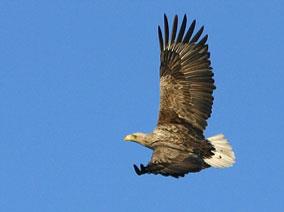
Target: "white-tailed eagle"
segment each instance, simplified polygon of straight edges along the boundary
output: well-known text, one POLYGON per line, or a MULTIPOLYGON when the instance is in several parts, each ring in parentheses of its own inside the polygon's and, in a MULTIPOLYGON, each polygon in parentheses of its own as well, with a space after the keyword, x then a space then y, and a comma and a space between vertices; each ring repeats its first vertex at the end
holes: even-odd
POLYGON ((195 33, 193 33, 196 23, 195 19, 186 31, 186 27, 187 19, 186 14, 183 18, 179 31, 178 30, 178 16, 174 17, 171 36, 169 34, 169 26, 167 17, 164 14, 164 37, 159 25, 158 29, 158 33, 160 48, 160 108, 157 126, 152 133, 136 133, 128 135, 123 139, 126 141, 133 141, 138 143, 153 150, 153 154, 149 163, 145 166, 142 164, 138 167, 134 165, 135 172, 139 175, 148 173, 159 174, 166 176, 181 177, 190 172, 198 172, 208 167, 223 168, 232 166, 235 161, 235 155, 230 145, 222 133, 209 138, 205 138, 203 133, 207 125, 207 120, 211 114, 213 99, 212 93, 215 88, 212 69, 210 65, 208 46, 206 43, 208 35, 202 36, 204 28, 203 26, 195 33))

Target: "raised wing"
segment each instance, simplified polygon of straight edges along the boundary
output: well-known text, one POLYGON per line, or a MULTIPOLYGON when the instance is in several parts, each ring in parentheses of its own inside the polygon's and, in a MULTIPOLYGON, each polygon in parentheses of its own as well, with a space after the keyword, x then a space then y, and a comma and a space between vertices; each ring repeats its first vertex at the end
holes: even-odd
POLYGON ((158 32, 161 52, 160 55, 161 60, 160 71, 160 110, 158 122, 158 125, 169 123, 189 124, 199 131, 203 131, 207 125, 207 120, 211 114, 213 99, 212 93, 215 88, 212 69, 210 65, 208 46, 206 43, 208 37, 206 34, 201 40, 200 38, 204 28, 203 27, 192 37, 196 22, 194 20, 185 34, 187 18, 185 14, 179 31, 177 36, 178 18, 179 17, 175 16, 172 29, 171 38, 169 38, 169 31, 168 20, 165 14, 164 19, 164 39, 159 25, 158 32))

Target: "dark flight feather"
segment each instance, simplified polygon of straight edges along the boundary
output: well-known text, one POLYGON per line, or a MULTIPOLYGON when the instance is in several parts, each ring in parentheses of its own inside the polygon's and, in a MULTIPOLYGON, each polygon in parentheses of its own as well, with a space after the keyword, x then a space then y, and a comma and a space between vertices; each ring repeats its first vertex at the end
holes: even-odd
POLYGON ((164 14, 164 26, 165 40, 165 48, 167 48, 169 40, 169 28, 167 16, 164 14))
POLYGON ((188 43, 192 35, 196 24, 196 20, 194 20, 191 24, 184 38, 183 43, 188 43))
POLYGON ((195 35, 190 42, 190 43, 194 43, 197 42, 201 35, 204 29, 204 27, 203 25, 200 29, 195 35))
POLYGON ((187 18, 185 14, 184 16, 180 30, 177 38, 176 43, 177 43, 181 42, 185 31, 187 20, 187 18))
POLYGON ((159 25, 158 27, 158 31, 159 41, 160 47, 160 51, 163 51, 164 47, 163 44, 164 46, 162 33, 159 25))
POLYGON ((175 15, 173 23, 172 31, 171 38, 171 43, 169 44, 173 44, 174 43, 177 30, 178 21, 178 17, 179 16, 175 15))

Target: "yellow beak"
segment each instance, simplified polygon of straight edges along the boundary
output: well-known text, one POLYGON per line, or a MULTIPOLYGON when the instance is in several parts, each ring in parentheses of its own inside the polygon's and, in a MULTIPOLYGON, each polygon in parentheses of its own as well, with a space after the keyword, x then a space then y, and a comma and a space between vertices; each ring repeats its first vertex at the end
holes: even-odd
POLYGON ((124 137, 124 141, 133 141, 133 136, 132 135, 128 135, 124 137))

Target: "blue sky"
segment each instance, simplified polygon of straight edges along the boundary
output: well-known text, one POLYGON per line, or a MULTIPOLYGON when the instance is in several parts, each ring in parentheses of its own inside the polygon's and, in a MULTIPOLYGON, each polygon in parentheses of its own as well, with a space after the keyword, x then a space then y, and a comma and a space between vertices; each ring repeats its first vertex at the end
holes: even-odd
POLYGON ((76 1, 21 1, 1 0, 0 5, 0 149, 0 211, 59 212, 165 211, 284 211, 283 197, 284 193, 283 128, 284 115, 283 84, 284 77, 283 42, 284 2, 279 0, 263 1, 185 1, 92 1, 88 0, 76 1), (151 151, 136 144, 123 142, 124 135, 138 131, 150 132, 156 125, 159 100, 159 50, 157 36, 157 25, 162 24, 164 12, 172 19, 174 14, 182 15, 186 13, 189 20, 196 19, 198 26, 205 25, 205 32, 209 34, 209 44, 217 88, 212 116, 205 134, 209 136, 222 132, 228 137, 236 152, 237 162, 233 168, 221 170, 211 169, 179 179, 150 175, 136 176, 132 167, 133 163, 147 163, 151 155, 151 151))

